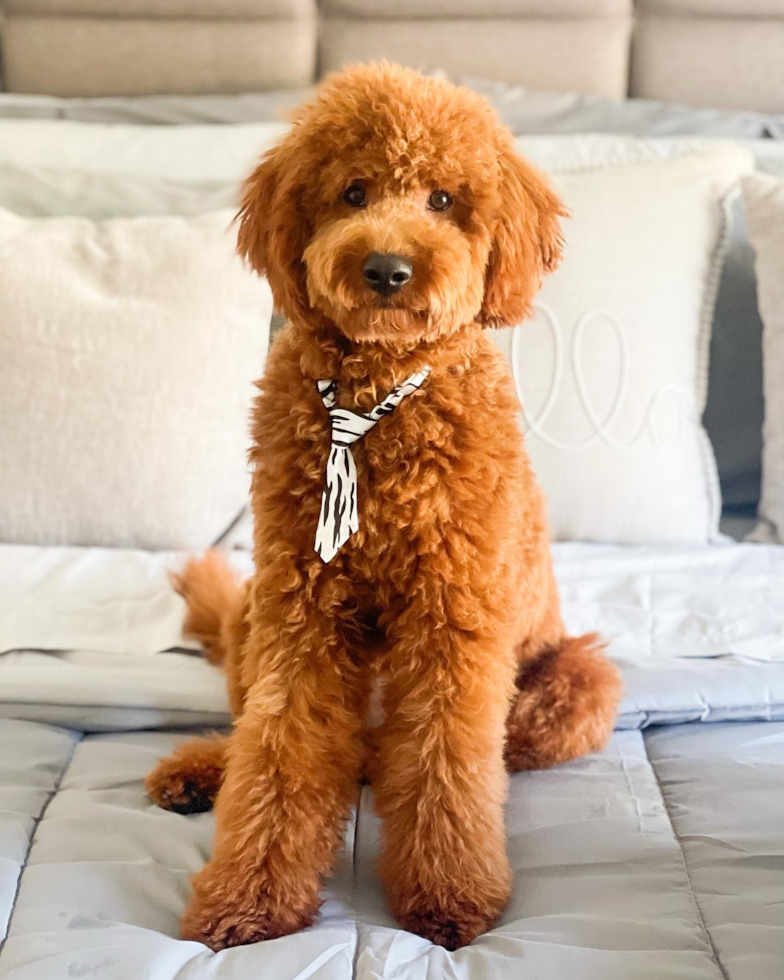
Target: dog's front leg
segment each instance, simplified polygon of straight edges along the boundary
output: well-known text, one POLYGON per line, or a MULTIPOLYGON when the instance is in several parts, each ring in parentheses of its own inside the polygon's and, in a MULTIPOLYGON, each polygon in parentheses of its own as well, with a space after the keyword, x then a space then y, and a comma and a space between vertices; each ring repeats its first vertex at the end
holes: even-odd
POLYGON ((378 811, 384 822, 384 845, 381 868, 392 910, 403 927, 452 950, 466 944, 489 927, 505 907, 512 884, 506 852, 503 813, 507 784, 503 760, 504 728, 514 670, 512 652, 491 631, 467 630, 432 617, 427 609, 409 608, 392 630, 395 635, 385 696, 387 717, 381 732, 374 787, 378 811))
POLYGON ((298 607, 295 627, 281 609, 274 618, 275 629, 252 630, 249 643, 268 643, 258 660, 258 679, 250 688, 244 708, 229 742, 226 774, 216 802, 216 835, 213 859, 193 880, 193 895, 182 924, 182 938, 202 941, 215 950, 285 935, 310 924, 319 907, 319 891, 324 875, 330 870, 346 817, 355 797, 361 758, 361 694, 350 660, 338 641, 337 628, 322 611, 303 612, 298 607))

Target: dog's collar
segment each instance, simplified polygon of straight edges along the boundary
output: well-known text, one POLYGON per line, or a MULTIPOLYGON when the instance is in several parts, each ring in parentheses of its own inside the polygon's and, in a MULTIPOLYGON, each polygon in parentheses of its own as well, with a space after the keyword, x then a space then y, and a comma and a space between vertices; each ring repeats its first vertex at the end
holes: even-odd
POLYGON ((358 413, 337 407, 335 392, 338 384, 333 379, 323 379, 316 382, 317 390, 328 413, 331 427, 331 445, 326 469, 325 486, 322 494, 321 509, 315 539, 315 549, 325 563, 329 562, 350 536, 358 530, 357 477, 355 463, 349 447, 369 431, 386 415, 391 414, 404 398, 420 388, 430 373, 430 367, 426 366, 406 379, 368 413, 358 413))

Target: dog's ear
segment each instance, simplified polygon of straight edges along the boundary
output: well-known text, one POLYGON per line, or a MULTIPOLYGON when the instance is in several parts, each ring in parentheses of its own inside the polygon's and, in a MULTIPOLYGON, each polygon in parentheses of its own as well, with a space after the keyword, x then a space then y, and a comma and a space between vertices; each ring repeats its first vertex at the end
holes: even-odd
POLYGON ((530 313, 533 299, 545 274, 556 268, 562 255, 563 239, 559 219, 569 213, 543 176, 519 156, 511 144, 502 148, 500 156, 500 209, 485 275, 485 293, 479 321, 488 326, 507 326, 517 324, 530 313))
POLYGON ((272 200, 274 196, 278 166, 277 157, 280 152, 278 148, 265 155, 257 167, 247 179, 242 190, 241 206, 236 219, 239 223, 237 248, 240 255, 245 258, 259 275, 266 275, 268 271, 268 263, 272 200))
POLYGON ((267 153, 245 183, 238 216, 238 251, 259 275, 267 276, 276 308, 289 318, 306 315, 309 309, 302 256, 310 237, 310 231, 301 202, 302 192, 298 171, 285 141, 267 153))

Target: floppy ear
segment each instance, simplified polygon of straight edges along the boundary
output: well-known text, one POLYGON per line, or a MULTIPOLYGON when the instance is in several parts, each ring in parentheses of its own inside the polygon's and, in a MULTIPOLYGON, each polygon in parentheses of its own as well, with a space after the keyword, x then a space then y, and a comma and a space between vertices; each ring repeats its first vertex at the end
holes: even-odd
POLYGON ((530 314, 532 301, 546 273, 556 268, 562 255, 563 239, 559 219, 569 213, 542 175, 515 152, 511 145, 500 150, 500 209, 485 275, 485 293, 479 321, 488 326, 507 326, 517 324, 530 314))
POLYGON ((285 142, 267 153, 246 182, 238 215, 238 251, 259 275, 267 276, 276 308, 290 318, 307 316, 310 310, 305 283, 305 268, 301 258, 312 233, 301 202, 302 188, 297 168, 293 165, 285 142))
POLYGON ((275 189, 278 151, 273 150, 265 156, 255 170, 247 179, 242 190, 241 206, 236 218, 239 224, 237 250, 259 275, 266 275, 268 260, 271 204, 275 189))

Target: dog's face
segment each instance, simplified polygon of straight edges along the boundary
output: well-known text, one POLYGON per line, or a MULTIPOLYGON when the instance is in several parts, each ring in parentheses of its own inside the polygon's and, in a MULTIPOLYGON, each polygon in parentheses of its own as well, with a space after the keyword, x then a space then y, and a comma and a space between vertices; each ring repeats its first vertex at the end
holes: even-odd
POLYGON ((489 106, 472 93, 393 65, 358 67, 330 80, 310 105, 301 110, 288 137, 265 157, 247 183, 240 216, 239 248, 259 273, 268 275, 276 304, 288 317, 307 323, 332 322, 352 341, 380 340, 406 346, 441 337, 476 319, 488 325, 514 324, 526 315, 543 274, 556 265, 561 253, 560 217, 564 208, 540 175, 515 154, 510 133, 501 127, 489 106))

